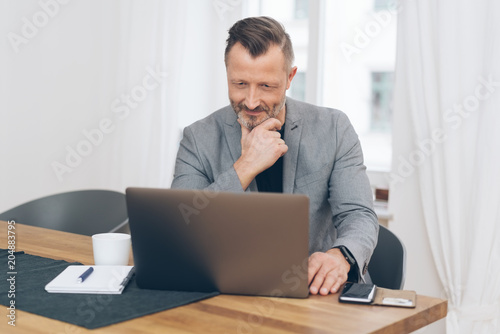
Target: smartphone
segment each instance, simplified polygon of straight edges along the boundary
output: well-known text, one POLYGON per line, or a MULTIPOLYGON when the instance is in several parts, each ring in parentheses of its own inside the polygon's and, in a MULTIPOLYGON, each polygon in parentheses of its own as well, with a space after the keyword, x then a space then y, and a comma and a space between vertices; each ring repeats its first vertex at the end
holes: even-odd
POLYGON ((339 297, 339 302, 349 302, 369 304, 373 302, 375 294, 376 286, 373 284, 368 284, 347 282, 344 287, 339 297))

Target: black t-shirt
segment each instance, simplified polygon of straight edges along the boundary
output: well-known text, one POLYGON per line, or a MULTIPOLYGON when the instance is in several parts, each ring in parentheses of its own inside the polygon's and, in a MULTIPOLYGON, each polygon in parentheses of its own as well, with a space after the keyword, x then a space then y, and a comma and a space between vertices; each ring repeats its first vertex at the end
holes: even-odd
MULTIPOLYGON (((266 192, 283 193, 283 157, 280 157, 273 165, 266 170, 257 175, 256 180, 259 192, 266 192)), ((281 137, 284 141, 284 124, 280 131, 281 137)))

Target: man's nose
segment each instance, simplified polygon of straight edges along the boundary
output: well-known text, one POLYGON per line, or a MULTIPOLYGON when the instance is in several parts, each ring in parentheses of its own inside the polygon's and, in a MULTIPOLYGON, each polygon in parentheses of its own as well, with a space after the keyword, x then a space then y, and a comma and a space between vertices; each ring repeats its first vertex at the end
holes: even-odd
POLYGON ((255 109, 256 108, 260 105, 260 99, 256 90, 254 87, 250 87, 246 96, 245 103, 247 107, 251 110, 255 109))

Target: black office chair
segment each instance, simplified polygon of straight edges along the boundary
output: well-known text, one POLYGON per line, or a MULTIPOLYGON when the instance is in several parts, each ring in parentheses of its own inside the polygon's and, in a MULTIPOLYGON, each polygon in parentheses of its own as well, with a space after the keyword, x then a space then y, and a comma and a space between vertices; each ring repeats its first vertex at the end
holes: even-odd
POLYGON ((383 226, 380 226, 379 233, 378 242, 368 266, 368 271, 373 283, 379 287, 393 289, 403 289, 405 280, 406 262, 406 251, 403 243, 395 234, 383 226))
POLYGON ((92 235, 97 233, 114 232, 122 232, 127 233, 128 229, 128 216, 126 206, 125 196, 123 193, 106 190, 82 190, 62 193, 40 198, 20 205, 0 214, 0 219, 5 221, 13 219, 18 223, 85 235, 92 235))

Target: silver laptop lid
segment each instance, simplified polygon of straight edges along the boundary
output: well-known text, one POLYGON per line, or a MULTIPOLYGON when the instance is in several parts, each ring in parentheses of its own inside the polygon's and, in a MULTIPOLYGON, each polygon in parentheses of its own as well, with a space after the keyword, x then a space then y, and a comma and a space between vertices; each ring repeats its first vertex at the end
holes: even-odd
POLYGON ((194 190, 135 188, 127 188, 126 194, 136 273, 137 285, 142 288, 188 291, 218 291, 229 294, 295 297, 308 297, 307 273, 309 222, 309 198, 303 195, 260 193, 231 193, 194 190))

